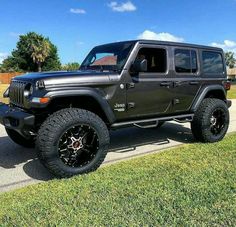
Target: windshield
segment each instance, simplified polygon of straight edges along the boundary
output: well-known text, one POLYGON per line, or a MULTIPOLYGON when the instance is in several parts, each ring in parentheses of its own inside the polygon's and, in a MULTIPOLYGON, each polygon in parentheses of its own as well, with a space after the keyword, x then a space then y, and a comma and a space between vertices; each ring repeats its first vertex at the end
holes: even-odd
POLYGON ((104 45, 95 47, 88 55, 85 59, 81 65, 80 69, 83 70, 89 69, 100 70, 111 70, 118 71, 122 70, 126 62, 130 52, 134 44, 133 42, 126 42, 122 43, 117 43, 104 45))

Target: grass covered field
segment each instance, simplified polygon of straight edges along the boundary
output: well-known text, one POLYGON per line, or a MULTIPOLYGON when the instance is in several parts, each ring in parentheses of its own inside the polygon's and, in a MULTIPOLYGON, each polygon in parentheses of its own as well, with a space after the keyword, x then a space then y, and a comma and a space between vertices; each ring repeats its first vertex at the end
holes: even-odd
POLYGON ((168 150, 162 153, 150 155, 104 167, 93 173, 68 179, 51 181, 31 186, 12 192, 0 194, 0 226, 87 226, 186 226, 190 225, 207 226, 234 226, 236 221, 236 134, 230 134, 224 141, 214 144, 200 144, 184 145, 180 147, 168 150))
POLYGON ((236 99, 236 83, 233 83, 231 86, 230 92, 229 90, 228 92, 228 98, 231 99, 236 99))

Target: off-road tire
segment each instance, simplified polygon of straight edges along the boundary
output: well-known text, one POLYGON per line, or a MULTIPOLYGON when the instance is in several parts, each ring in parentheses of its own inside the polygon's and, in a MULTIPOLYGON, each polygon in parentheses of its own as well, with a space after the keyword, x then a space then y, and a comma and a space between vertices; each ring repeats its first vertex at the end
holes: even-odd
POLYGON ((73 108, 66 108, 54 113, 46 119, 39 129, 36 144, 37 149, 39 158, 44 166, 52 173, 56 176, 62 178, 67 177, 71 177, 75 175, 88 173, 94 171, 101 165, 105 158, 108 151, 108 147, 110 140, 109 132, 106 125, 100 117, 93 113, 86 110, 73 108), (88 164, 82 167, 72 167, 67 165, 63 162, 59 156, 58 147, 59 141, 64 132, 70 128, 74 126, 80 124, 85 124, 94 129, 98 136, 99 143, 99 147, 93 160, 88 164))
POLYGON ((36 138, 32 137, 28 139, 27 139, 21 135, 16 131, 12 129, 5 128, 6 131, 11 140, 17 144, 23 147, 28 148, 34 148, 35 146, 35 139, 36 138))
POLYGON ((194 115, 193 121, 191 123, 191 129, 195 139, 201 142, 206 142, 213 143, 219 141, 223 139, 228 129, 229 123, 229 112, 227 106, 225 102, 221 100, 212 98, 207 98, 202 101, 202 102, 197 110, 194 115), (212 125, 211 124, 211 119, 215 111, 220 111, 224 117, 223 124, 219 133, 220 134, 214 135, 214 134, 211 129, 212 125))

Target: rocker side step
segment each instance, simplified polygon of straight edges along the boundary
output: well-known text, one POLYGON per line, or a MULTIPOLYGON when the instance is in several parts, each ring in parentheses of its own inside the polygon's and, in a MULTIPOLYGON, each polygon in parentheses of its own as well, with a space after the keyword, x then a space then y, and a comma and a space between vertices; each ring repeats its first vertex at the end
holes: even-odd
POLYGON ((146 119, 131 121, 116 123, 112 124, 111 127, 112 128, 117 128, 126 127, 130 125, 133 125, 137 127, 144 128, 149 128, 156 127, 159 121, 171 121, 173 120, 182 123, 187 122, 191 122, 193 118, 194 114, 184 114, 186 115, 181 115, 169 116, 156 118, 146 119), (143 127, 142 124, 143 123, 152 123, 155 122, 154 124, 147 125, 143 127))

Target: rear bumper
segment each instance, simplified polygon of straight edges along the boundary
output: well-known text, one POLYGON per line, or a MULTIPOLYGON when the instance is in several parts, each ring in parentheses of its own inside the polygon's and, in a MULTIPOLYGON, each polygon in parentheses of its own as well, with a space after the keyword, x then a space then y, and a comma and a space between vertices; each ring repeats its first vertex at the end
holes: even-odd
POLYGON ((24 132, 23 131, 34 127, 35 120, 35 116, 31 114, 25 112, 18 108, 8 107, 10 106, 2 103, 0 103, 0 124, 1 124, 8 128, 13 129, 20 132, 24 132))
POLYGON ((226 100, 227 107, 230 108, 232 105, 232 101, 230 100, 226 100))

